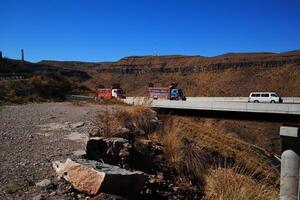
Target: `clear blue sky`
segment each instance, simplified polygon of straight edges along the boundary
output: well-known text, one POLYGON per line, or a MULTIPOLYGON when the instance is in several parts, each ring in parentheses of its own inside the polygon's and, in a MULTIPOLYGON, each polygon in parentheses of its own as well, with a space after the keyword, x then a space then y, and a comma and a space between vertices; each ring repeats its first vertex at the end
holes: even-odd
POLYGON ((24 48, 26 60, 35 62, 43 59, 62 60, 97 61, 115 61, 125 56, 138 55, 162 55, 179 54, 212 56, 229 52, 255 52, 259 51, 278 52, 300 49, 300 0, 183 0, 71 0, 0 0, 0 49, 6 57, 15 58, 20 58, 20 49, 24 48))

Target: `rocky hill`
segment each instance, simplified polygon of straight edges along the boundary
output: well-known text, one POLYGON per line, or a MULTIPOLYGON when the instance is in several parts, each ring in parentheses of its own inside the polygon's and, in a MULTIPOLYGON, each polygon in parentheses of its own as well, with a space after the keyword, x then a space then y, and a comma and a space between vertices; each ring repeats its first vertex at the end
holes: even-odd
POLYGON ((275 67, 290 64, 300 64, 300 50, 298 51, 291 51, 277 54, 275 53, 230 53, 214 57, 192 56, 175 55, 165 56, 132 56, 123 58, 116 62, 101 62, 97 63, 79 62, 70 62, 48 61, 41 61, 40 64, 45 64, 53 66, 64 67, 68 68, 89 70, 93 68, 100 72, 130 74, 141 73, 166 72, 168 73, 173 72, 189 73, 211 71, 218 71, 230 68, 236 69, 256 66, 267 67, 275 67))
POLYGON ((172 82, 178 82, 185 92, 187 96, 247 96, 252 91, 275 91, 284 96, 300 96, 300 50, 281 53, 230 53, 213 57, 172 55, 174 56, 133 56, 123 58, 116 62, 90 63, 76 62, 43 61, 38 64, 45 64, 66 69, 80 70, 88 73, 92 78, 83 83, 92 90, 99 84, 110 86, 113 83, 120 82, 125 89, 128 95, 147 95, 147 84, 152 81, 155 85, 166 86, 172 82))
MULTIPOLYGON (((69 79, 78 81, 92 90, 99 84, 109 86, 113 83, 120 83, 129 96, 147 95, 147 87, 149 82, 153 82, 156 86, 166 86, 172 82, 177 82, 181 88, 183 88, 187 96, 247 96, 252 91, 275 91, 284 96, 300 96, 300 50, 280 53, 271 53, 267 52, 257 53, 230 53, 213 57, 173 55, 167 56, 136 56, 126 57, 114 62, 100 62, 56 61, 47 60, 36 63, 26 63, 26 66, 30 66, 36 73, 54 72, 59 73, 69 79)), ((7 60, 8 63, 13 61, 7 60)), ((0 68, 0 72, 3 73, 0 68)))
POLYGON ((88 74, 84 71, 73 69, 69 69, 66 67, 60 67, 53 65, 48 65, 45 63, 33 63, 25 61, 23 62, 19 60, 7 59, 4 59, 0 60, 0 76, 5 76, 9 77, 12 74, 20 73, 29 76, 35 75, 50 74, 54 74, 64 76, 70 78, 74 78, 78 80, 79 81, 85 81, 91 78, 88 74))

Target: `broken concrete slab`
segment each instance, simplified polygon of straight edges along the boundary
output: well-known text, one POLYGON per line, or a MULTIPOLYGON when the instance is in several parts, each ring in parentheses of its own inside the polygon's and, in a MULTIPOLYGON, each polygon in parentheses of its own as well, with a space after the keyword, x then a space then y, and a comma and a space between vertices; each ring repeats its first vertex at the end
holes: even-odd
POLYGON ((63 178, 72 184, 74 188, 82 192, 94 195, 100 192, 108 193, 113 194, 125 196, 138 196, 143 189, 148 179, 148 176, 142 172, 138 171, 129 171, 120 167, 99 162, 82 159, 76 160, 76 162, 69 159, 65 163, 55 162, 54 161, 53 165, 59 177, 63 178))

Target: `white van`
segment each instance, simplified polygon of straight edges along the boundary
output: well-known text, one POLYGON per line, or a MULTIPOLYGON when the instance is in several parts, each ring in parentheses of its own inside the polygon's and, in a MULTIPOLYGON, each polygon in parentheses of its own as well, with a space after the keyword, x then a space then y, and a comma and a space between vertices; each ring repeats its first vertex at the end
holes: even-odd
POLYGON ((267 103, 282 103, 283 101, 281 97, 277 94, 274 92, 251 92, 249 96, 248 101, 249 102, 260 103, 258 102, 267 103))

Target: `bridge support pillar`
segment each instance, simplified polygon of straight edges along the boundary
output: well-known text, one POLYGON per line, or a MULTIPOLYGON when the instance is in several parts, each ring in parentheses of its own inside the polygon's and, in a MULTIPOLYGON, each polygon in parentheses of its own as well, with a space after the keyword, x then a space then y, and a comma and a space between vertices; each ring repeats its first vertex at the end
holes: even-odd
POLYGON ((299 175, 300 159, 299 154, 300 156, 300 143, 298 135, 299 135, 299 131, 297 127, 292 127, 280 126, 280 134, 282 142, 282 147, 281 166, 280 189, 280 200, 298 200, 299 196, 299 175))

